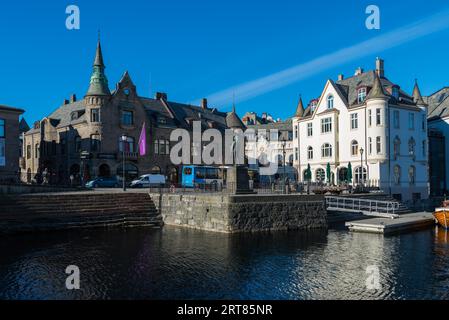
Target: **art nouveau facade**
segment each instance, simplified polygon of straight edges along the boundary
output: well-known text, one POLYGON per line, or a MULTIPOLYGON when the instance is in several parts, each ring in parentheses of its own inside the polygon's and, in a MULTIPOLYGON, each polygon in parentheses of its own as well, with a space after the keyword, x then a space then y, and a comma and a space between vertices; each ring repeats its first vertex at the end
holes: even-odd
POLYGON ((379 187, 383 191, 403 200, 428 199, 428 167, 427 108, 416 84, 412 98, 384 76, 383 60, 377 59, 376 70, 365 72, 359 68, 353 77, 345 79, 341 75, 337 82, 328 80, 319 99, 314 100, 304 111, 301 100, 292 126, 297 132, 294 147, 299 154, 294 163, 302 181, 309 164, 312 172, 312 181, 339 184, 345 183, 351 175, 347 172, 352 169, 352 184, 356 185, 360 184, 379 187), (327 172, 330 166, 330 177, 327 172))

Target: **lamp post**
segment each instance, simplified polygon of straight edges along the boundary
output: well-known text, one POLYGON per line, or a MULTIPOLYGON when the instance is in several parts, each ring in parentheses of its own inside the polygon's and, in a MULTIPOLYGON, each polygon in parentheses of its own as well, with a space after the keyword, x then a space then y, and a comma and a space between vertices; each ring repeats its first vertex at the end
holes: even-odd
POLYGON ((286 158, 286 142, 285 136, 282 141, 283 155, 283 189, 283 193, 286 193, 286 158))
POLYGON ((361 160, 360 179, 359 177, 361 186, 363 186, 364 181, 363 180, 363 157, 364 149, 362 148, 360 148, 361 160))
POLYGON ((121 138, 122 142, 122 162, 123 160, 122 167, 122 172, 123 178, 122 176, 123 186, 123 191, 126 191, 126 180, 125 163, 125 144, 127 140, 127 137, 124 133, 121 138))

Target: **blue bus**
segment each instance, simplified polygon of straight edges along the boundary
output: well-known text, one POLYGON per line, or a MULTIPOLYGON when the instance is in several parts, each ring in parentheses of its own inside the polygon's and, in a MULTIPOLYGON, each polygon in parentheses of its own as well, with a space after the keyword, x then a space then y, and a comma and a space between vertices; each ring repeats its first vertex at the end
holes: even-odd
POLYGON ((182 187, 198 187, 210 185, 216 185, 218 186, 223 185, 223 179, 220 173, 221 172, 220 168, 207 166, 201 166, 192 165, 188 166, 184 166, 182 172, 182 187))

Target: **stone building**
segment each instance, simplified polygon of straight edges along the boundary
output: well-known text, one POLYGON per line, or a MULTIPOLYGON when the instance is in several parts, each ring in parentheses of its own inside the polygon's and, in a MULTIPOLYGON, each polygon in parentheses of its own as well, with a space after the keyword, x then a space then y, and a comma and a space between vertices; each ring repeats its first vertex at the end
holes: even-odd
POLYGON ((34 127, 24 135, 24 169, 27 173, 25 180, 31 183, 36 174, 46 169, 51 175, 50 183, 68 183, 71 175, 78 177, 80 182, 99 176, 123 176, 123 150, 125 155, 125 173, 128 180, 142 174, 159 173, 166 175, 171 182, 175 183, 180 181, 180 166, 172 164, 170 160, 170 134, 174 129, 182 128, 192 132, 193 122, 200 121, 202 130, 213 127, 223 132, 227 127, 226 119, 228 115, 213 108, 208 107, 206 98, 202 100, 201 106, 195 106, 169 101, 166 93, 157 93, 153 99, 140 96, 128 72, 125 72, 113 91, 110 91, 100 42, 98 42, 89 88, 84 98, 78 101, 75 94, 48 116, 34 123, 34 127), (138 154, 138 141, 144 122, 146 127, 147 153, 144 157, 138 154), (122 135, 126 136, 126 141, 122 141, 122 135))
POLYGON ((19 169, 20 147, 20 140, 19 119, 20 115, 24 113, 24 110, 0 105, 0 182, 11 182, 19 180, 19 169))

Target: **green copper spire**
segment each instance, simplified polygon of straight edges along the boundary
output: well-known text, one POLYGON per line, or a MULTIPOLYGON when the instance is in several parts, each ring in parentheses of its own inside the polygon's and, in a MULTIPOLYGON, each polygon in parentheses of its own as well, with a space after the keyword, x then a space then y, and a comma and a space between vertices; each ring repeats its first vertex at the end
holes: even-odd
POLYGON ((105 65, 104 65, 102 52, 100 40, 98 40, 97 48, 96 51, 96 55, 93 67, 93 72, 90 81, 90 85, 88 91, 86 95, 89 96, 106 96, 110 95, 110 91, 108 87, 108 82, 107 78, 105 74, 105 65))

